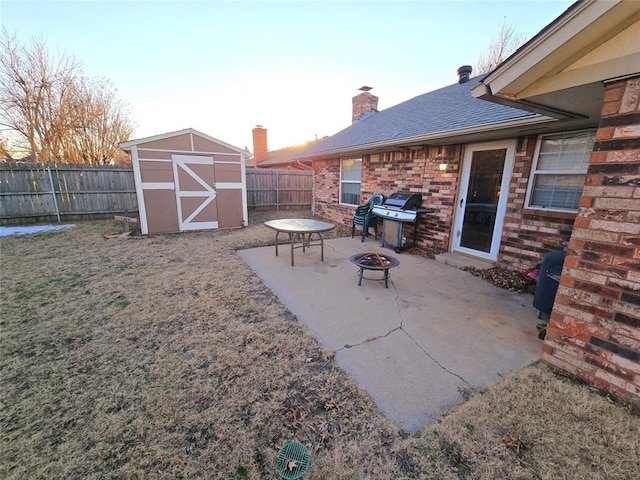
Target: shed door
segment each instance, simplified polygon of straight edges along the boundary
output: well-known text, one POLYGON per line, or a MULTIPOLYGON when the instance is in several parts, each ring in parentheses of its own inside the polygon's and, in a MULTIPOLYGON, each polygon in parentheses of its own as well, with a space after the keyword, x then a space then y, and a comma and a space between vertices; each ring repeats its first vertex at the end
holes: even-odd
POLYGON ((180 231, 218 228, 218 221, 214 172, 213 163, 213 157, 178 155, 172 155, 177 210, 179 227, 180 231))

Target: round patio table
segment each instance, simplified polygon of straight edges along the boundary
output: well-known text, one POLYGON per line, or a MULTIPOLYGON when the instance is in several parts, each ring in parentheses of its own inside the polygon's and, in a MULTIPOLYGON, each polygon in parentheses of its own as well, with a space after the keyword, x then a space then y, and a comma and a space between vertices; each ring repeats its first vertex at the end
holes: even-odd
POLYGON ((264 223, 265 226, 276 231, 275 246, 275 252, 278 257, 278 237, 280 233, 284 233, 288 234, 291 250, 291 266, 294 266, 294 249, 301 247, 304 253, 308 247, 320 245, 321 249, 321 261, 323 261, 324 242, 322 233, 329 231, 335 228, 333 224, 312 219, 300 219, 295 218, 291 219, 283 219, 271 220, 264 223), (312 243, 314 234, 317 236, 316 243, 312 243))

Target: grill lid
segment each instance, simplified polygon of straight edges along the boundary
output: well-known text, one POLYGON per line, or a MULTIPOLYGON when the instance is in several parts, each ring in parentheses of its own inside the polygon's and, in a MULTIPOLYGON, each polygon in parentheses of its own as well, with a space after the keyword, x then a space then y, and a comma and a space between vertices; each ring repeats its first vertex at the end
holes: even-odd
POLYGON ((420 208, 422 202, 422 198, 421 194, 417 193, 403 192, 397 192, 390 195, 385 201, 383 205, 402 209, 407 210, 414 210, 420 208))

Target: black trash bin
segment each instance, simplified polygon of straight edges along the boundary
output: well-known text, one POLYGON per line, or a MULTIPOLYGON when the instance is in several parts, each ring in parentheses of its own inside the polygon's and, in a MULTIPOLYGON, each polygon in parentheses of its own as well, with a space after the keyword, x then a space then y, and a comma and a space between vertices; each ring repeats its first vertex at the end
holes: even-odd
POLYGON ((558 251, 551 251, 544 255, 542 264, 540 268, 540 273, 536 285, 533 302, 534 307, 539 311, 538 318, 541 318, 542 313, 550 314, 552 310, 559 283, 559 277, 561 274, 566 253, 563 249, 558 251))

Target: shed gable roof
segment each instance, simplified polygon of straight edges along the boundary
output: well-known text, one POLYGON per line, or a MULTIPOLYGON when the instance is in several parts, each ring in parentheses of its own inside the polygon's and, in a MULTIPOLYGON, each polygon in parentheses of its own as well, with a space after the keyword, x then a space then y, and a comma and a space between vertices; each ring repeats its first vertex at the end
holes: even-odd
POLYGON ((416 97, 377 113, 348 127, 343 130, 312 145, 301 154, 301 158, 311 158, 331 152, 335 153, 355 147, 372 147, 385 144, 401 144, 447 133, 459 133, 471 128, 485 127, 492 130, 502 123, 523 120, 539 121, 545 117, 530 112, 477 99, 470 92, 485 76, 481 75, 461 84, 457 83, 416 97))
POLYGON ((126 151, 130 151, 132 147, 143 144, 157 141, 192 133, 194 135, 215 143, 242 154, 247 154, 246 150, 241 149, 191 128, 166 133, 127 141, 119 144, 122 149, 126 151))

